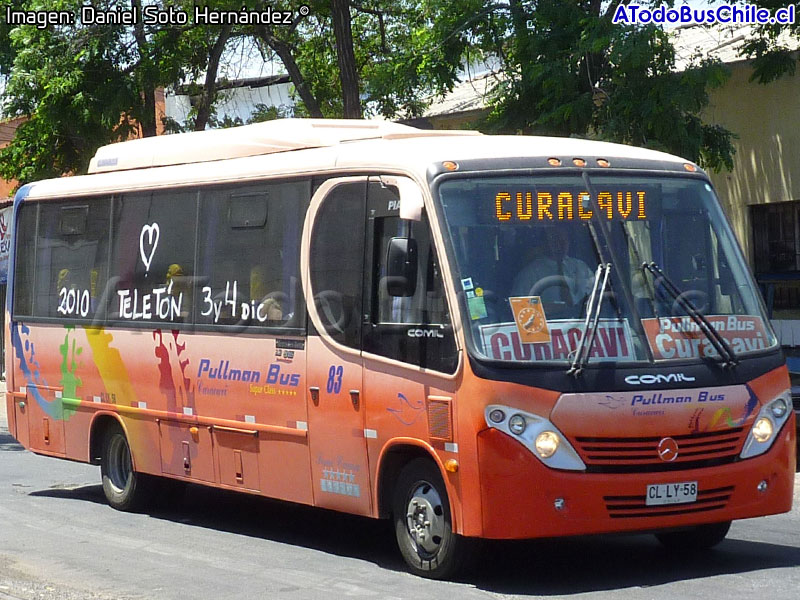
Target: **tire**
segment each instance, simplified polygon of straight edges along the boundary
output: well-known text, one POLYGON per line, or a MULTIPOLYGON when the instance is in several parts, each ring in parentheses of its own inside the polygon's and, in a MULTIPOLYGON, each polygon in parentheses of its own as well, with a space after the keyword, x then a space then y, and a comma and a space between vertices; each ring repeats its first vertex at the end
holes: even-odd
POLYGON ((453 577, 465 566, 474 549, 468 540, 453 533, 450 506, 443 479, 436 465, 430 459, 418 458, 406 465, 399 475, 394 491, 393 504, 393 516, 398 547, 411 572, 417 575, 433 579, 444 579, 453 577))
POLYGON ((717 545, 724 540, 731 526, 731 521, 697 526, 684 530, 657 533, 656 537, 663 546, 672 551, 688 552, 706 550, 711 548, 717 545))
POLYGON ((134 471, 131 457, 130 448, 124 433, 119 426, 114 426, 107 431, 103 443, 101 462, 102 487, 108 504, 117 510, 130 512, 140 510, 149 504, 152 499, 153 481, 145 475, 134 471))

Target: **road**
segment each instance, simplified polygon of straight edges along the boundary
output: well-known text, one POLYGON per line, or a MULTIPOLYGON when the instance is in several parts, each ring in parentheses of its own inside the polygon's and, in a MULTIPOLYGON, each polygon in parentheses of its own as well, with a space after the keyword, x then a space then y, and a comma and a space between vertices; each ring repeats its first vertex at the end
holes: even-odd
POLYGON ((216 599, 271 598, 303 599, 380 598, 492 599, 575 596, 592 599, 619 598, 624 592, 626 600, 716 598, 752 600, 753 596, 795 600, 800 586, 800 481, 795 485, 795 507, 790 514, 734 523, 728 538, 715 550, 699 556, 670 556, 650 536, 596 537, 565 540, 487 544, 479 567, 457 582, 431 582, 406 573, 386 523, 192 486, 181 503, 142 515, 116 512, 105 504, 96 467, 36 456, 22 449, 7 433, 4 409, 0 409, 0 600, 216 599))

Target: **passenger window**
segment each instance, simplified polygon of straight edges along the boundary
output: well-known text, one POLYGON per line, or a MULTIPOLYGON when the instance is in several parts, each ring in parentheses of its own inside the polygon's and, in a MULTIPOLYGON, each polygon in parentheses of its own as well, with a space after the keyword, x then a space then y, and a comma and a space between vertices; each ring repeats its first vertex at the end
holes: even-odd
POLYGON ((299 252, 303 217, 309 200, 310 184, 306 182, 261 183, 244 186, 222 186, 202 191, 200 217, 200 245, 195 302, 195 319, 198 324, 219 325, 239 325, 276 328, 305 326, 305 316, 300 279, 299 252))
POLYGON ((326 333, 340 343, 356 349, 361 348, 361 325, 364 249, 364 233, 366 182, 340 184, 333 189, 325 199, 316 216, 311 237, 310 256, 310 276, 315 305, 326 333))
MULTIPOLYGON (((107 199, 95 200, 84 200, 68 204, 42 203, 39 207, 39 222, 35 239, 35 248, 20 248, 22 265, 31 265, 31 258, 35 259, 35 267, 30 274, 24 266, 21 270, 20 284, 24 288, 32 285, 33 315, 40 317, 54 317, 71 320, 89 320, 102 315, 102 306, 107 295, 109 230, 109 204, 107 199)), ((23 231, 34 225, 36 205, 26 206, 21 219, 20 240, 25 239, 23 231)), ((18 294, 19 304, 16 311, 24 311, 28 303, 18 294)))
POLYGON ((13 311, 14 317, 27 316, 33 316, 33 285, 36 271, 35 258, 36 254, 35 250, 36 228, 39 204, 35 203, 23 203, 19 210, 14 235, 12 239, 16 246, 14 271, 13 298, 13 311), (34 240, 33 245, 29 240, 34 240))
POLYGON ((116 276, 116 284, 108 308, 110 319, 133 322, 191 323, 198 191, 153 192, 125 195, 114 202, 113 225, 112 275, 116 276))

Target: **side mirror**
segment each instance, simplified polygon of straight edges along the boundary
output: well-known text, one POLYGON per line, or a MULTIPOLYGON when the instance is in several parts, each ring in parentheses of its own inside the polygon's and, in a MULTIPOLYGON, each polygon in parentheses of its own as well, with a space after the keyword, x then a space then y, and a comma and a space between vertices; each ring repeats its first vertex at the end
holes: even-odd
POLYGON ((417 243, 415 239, 404 237, 395 237, 389 241, 386 265, 387 269, 386 278, 388 295, 395 297, 409 297, 415 295, 418 266, 418 256, 417 243))

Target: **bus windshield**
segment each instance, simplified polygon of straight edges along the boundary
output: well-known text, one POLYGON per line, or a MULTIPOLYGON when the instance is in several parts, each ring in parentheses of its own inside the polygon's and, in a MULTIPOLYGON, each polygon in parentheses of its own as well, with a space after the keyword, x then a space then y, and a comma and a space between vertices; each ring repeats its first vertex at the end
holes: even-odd
POLYGON ((570 364, 583 344, 586 363, 682 360, 721 360, 729 352, 736 359, 774 347, 776 343, 742 256, 709 183, 694 177, 567 174, 449 178, 437 187, 453 263, 453 275, 466 320, 470 350, 477 357, 496 361, 570 364))

